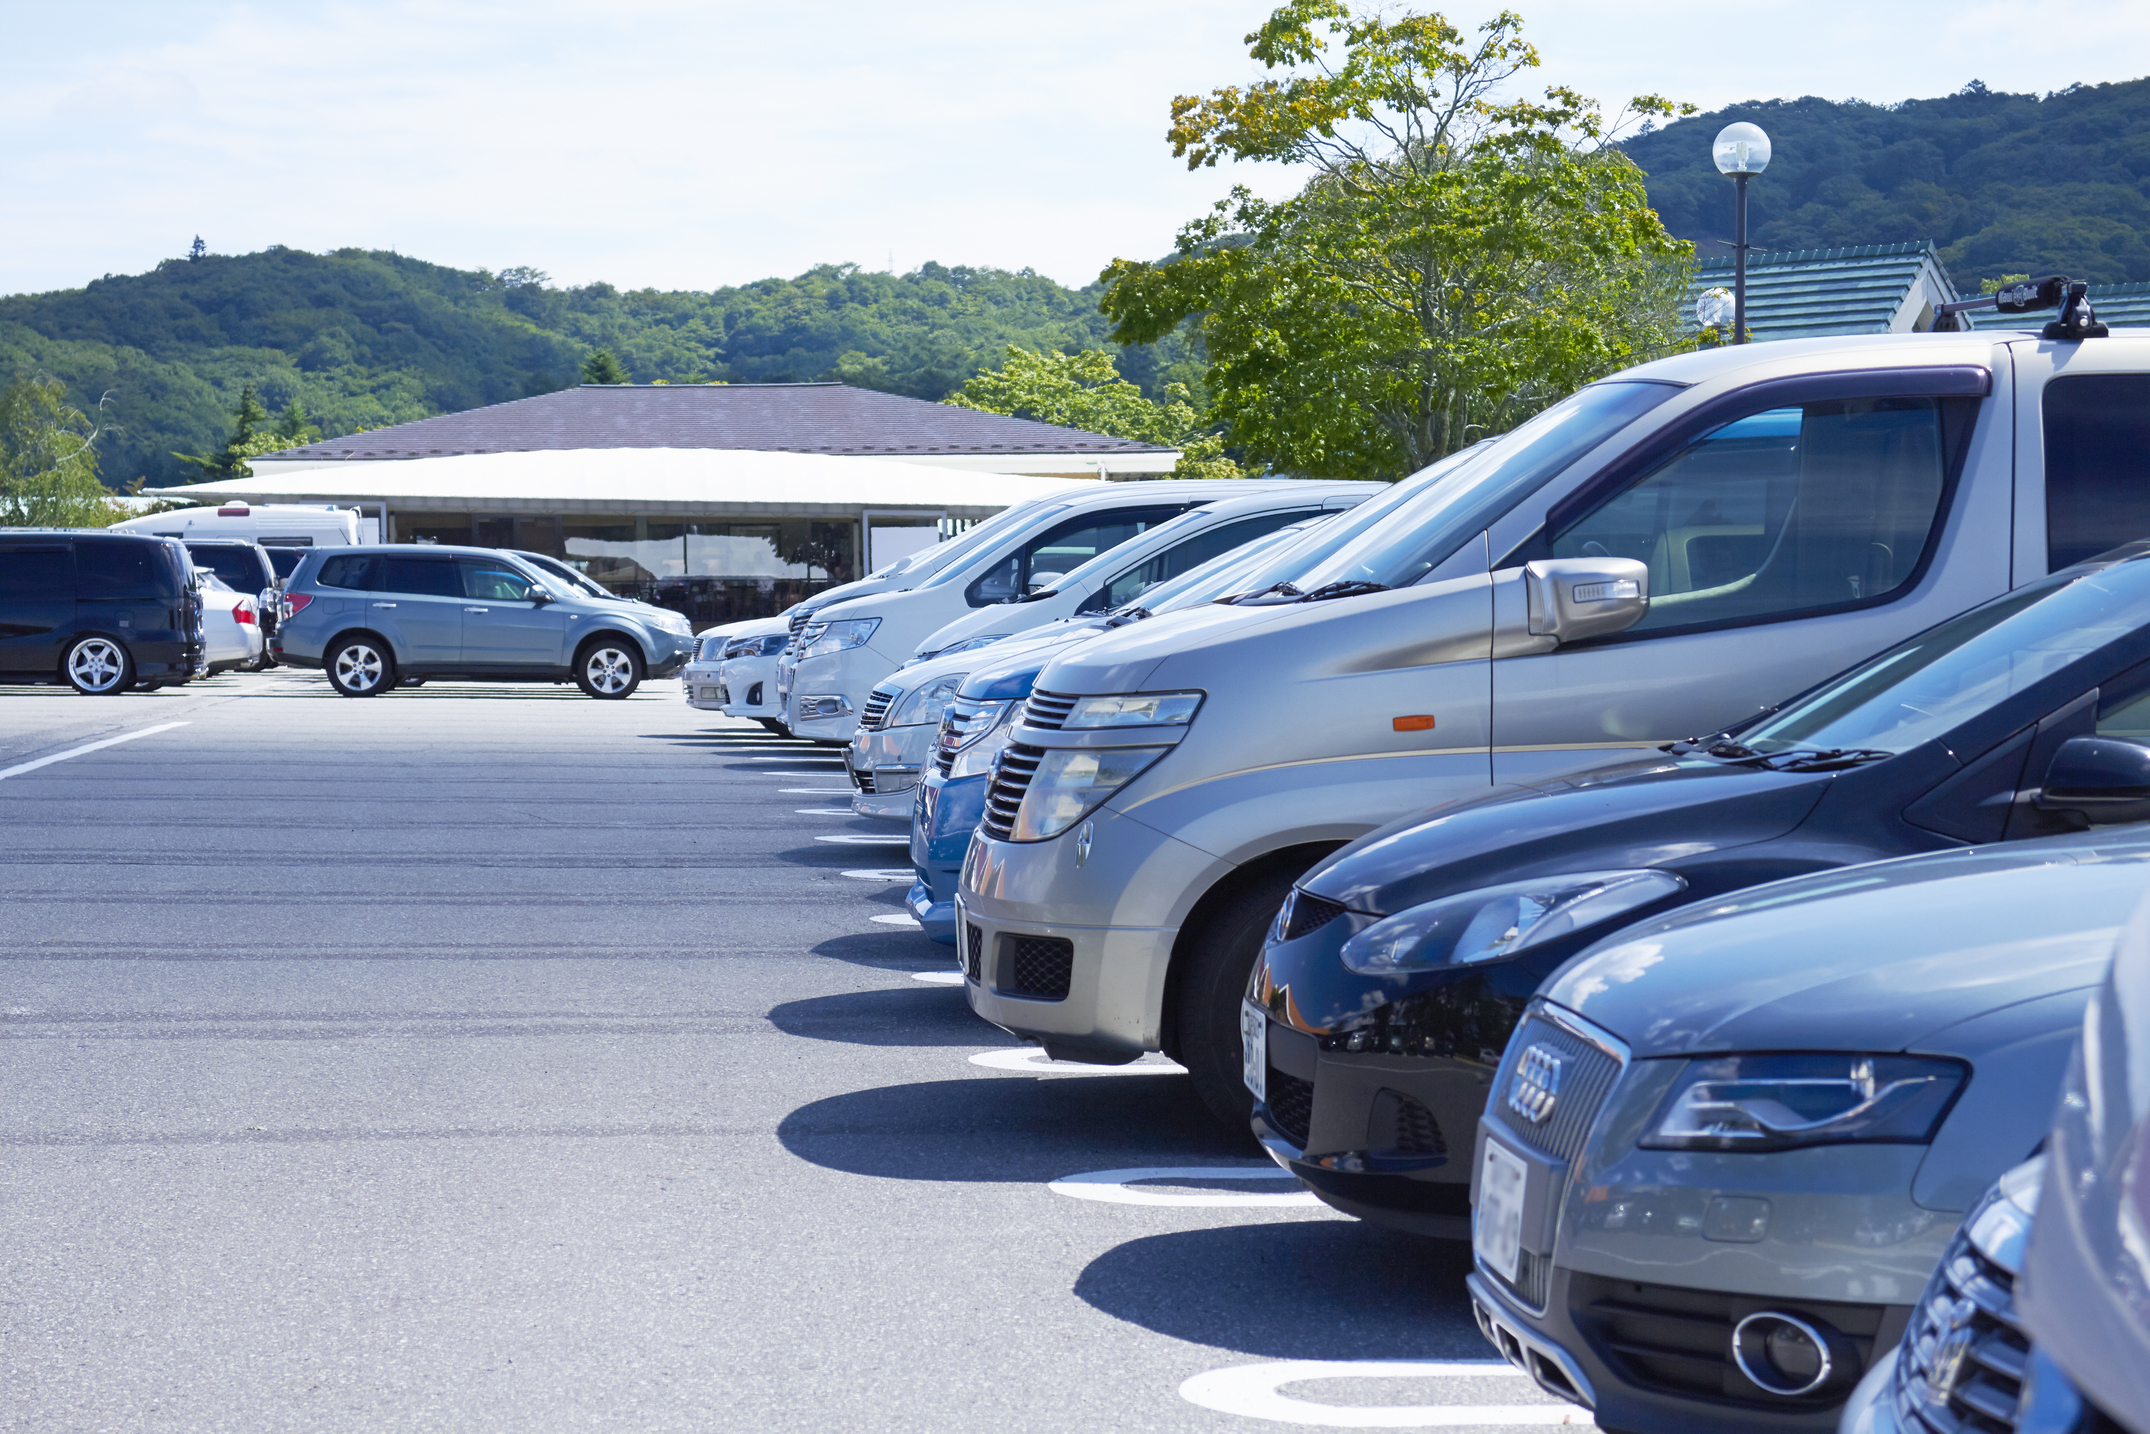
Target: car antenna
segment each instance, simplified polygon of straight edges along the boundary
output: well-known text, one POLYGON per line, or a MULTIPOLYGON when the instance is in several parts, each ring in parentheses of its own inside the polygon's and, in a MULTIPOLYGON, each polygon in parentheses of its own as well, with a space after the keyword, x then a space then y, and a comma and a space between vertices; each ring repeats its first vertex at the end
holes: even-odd
POLYGON ((1992 294, 1939 305, 1934 330, 1938 332, 1963 332, 1971 326, 1958 316, 1973 310, 1992 309, 2004 314, 2026 313, 2058 307, 2060 316, 2046 325, 2041 335, 2048 340, 2071 341, 2108 336, 2108 326, 2098 321, 2087 297, 2087 283, 2056 274, 2009 285, 1992 294))

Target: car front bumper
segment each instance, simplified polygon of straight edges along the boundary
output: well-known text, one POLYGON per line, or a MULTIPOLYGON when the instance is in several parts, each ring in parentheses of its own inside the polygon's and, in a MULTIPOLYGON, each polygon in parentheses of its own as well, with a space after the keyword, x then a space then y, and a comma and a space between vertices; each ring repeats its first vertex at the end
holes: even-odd
POLYGON ((911 818, 921 772, 930 758, 939 724, 913 724, 856 733, 844 756, 856 792, 852 806, 857 815, 908 822, 911 818))
POLYGON ((683 695, 689 706, 701 710, 722 711, 724 706, 722 699, 721 665, 690 662, 681 672, 683 695))
POLYGON ((753 720, 778 718, 782 715, 782 705, 777 696, 776 678, 777 658, 758 656, 727 659, 718 668, 719 685, 728 698, 722 708, 725 715, 753 720))
POLYGON ((991 776, 944 777, 929 767, 914 796, 910 856, 917 879, 905 903, 931 939, 952 945, 956 943, 955 901, 964 857, 983 811, 991 776))

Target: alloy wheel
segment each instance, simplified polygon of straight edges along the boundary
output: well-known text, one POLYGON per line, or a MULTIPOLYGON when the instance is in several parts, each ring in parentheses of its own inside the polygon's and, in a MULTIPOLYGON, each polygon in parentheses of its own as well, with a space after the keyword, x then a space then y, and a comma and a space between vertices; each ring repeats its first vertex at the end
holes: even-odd
POLYGON ((362 643, 350 643, 339 649, 334 660, 333 675, 337 685, 353 692, 370 692, 382 683, 385 664, 380 653, 369 645, 362 643))
POLYGON ((68 673, 74 685, 83 692, 98 694, 110 692, 124 680, 127 668, 126 656, 116 642, 103 638, 89 638, 75 645, 69 653, 67 661, 68 673))
POLYGON ((618 648, 602 647, 590 653, 585 665, 585 674, 590 687, 600 694, 610 695, 622 692, 632 686, 634 676, 632 658, 618 648))

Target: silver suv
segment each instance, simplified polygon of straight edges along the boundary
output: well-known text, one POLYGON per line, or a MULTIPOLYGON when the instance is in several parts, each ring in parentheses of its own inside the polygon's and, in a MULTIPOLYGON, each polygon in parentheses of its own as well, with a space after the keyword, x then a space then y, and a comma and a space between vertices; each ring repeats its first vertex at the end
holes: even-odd
POLYGON ((673 676, 692 656, 695 642, 685 617, 643 604, 578 591, 497 549, 395 545, 325 549, 309 554, 286 583, 273 650, 279 662, 324 669, 336 691, 350 697, 371 697, 405 682, 439 676, 484 681, 575 681, 589 697, 624 699, 647 677, 673 676))

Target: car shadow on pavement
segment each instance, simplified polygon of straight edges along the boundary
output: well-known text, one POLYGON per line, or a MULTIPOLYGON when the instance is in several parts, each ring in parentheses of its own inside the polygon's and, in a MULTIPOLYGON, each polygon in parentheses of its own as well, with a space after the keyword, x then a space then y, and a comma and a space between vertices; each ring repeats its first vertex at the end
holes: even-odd
POLYGON ((873 1046, 954 1046, 972 1049, 1015 1042, 973 1014, 959 988, 912 983, 908 989, 869 990, 802 999, 779 1005, 770 1010, 766 1019, 785 1033, 818 1040, 873 1046))
POLYGON ((1243 1161, 1260 1153, 1251 1136, 1235 1137, 1210 1116, 1186 1079, 1173 1076, 1029 1076, 1003 1074, 875 1088, 827 1098, 796 1109, 779 1124, 778 1138, 791 1153, 822 1167, 853 1174, 916 1180, 1040 1184, 1085 1170, 1243 1161))
POLYGON ((917 931, 892 929, 886 932, 875 932, 834 938, 812 947, 812 954, 854 965, 895 972, 952 970, 954 966, 954 947, 932 943, 917 931))
POLYGON ((1137 1238, 1116 1246, 1088 1264, 1073 1286, 1076 1296, 1108 1315, 1170 1337, 1249 1355, 1301 1359, 1487 1357, 1490 1353, 1475 1331, 1463 1279, 1469 1268, 1468 1249, 1459 1243, 1417 1238, 1353 1221, 1318 1220, 1298 1222, 1262 1221, 1137 1238))

